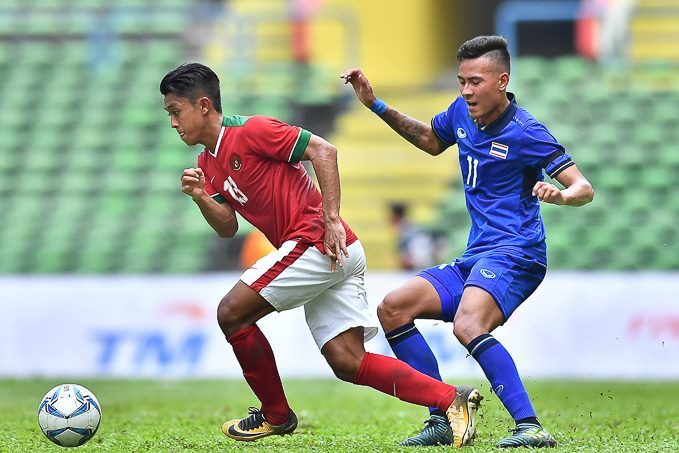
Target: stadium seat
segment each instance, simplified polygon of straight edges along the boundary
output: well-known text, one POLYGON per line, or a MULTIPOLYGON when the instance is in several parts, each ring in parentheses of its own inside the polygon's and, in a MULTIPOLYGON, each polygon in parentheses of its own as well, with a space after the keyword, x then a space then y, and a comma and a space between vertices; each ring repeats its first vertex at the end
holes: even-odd
POLYGON ((579 85, 585 82, 586 78, 591 77, 596 70, 596 66, 585 59, 574 56, 573 57, 565 56, 555 60, 553 63, 552 68, 553 73, 564 83, 564 86, 570 86, 579 85))

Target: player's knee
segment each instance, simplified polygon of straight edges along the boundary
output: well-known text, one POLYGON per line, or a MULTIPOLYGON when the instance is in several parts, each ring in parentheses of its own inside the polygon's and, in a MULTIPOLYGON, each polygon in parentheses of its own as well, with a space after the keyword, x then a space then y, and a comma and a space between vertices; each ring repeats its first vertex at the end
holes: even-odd
POLYGON ((242 318, 237 311, 233 309, 229 296, 227 294, 221 301, 217 310, 217 320, 220 327, 225 334, 228 335, 238 329, 243 322, 242 318))
POLYGON ((351 382, 353 383, 360 367, 362 356, 365 352, 360 353, 353 352, 347 349, 335 348, 322 351, 326 360, 336 377, 344 381, 351 382))
POLYGON ((348 355, 340 357, 334 357, 331 361, 329 358, 328 362, 336 377, 347 382, 354 382, 360 366, 360 361, 355 360, 353 357, 348 355))
POLYGON ((388 293, 380 304, 377 309, 377 314, 381 324, 385 331, 390 331, 408 322, 412 322, 412 320, 405 309, 402 299, 397 291, 393 291, 388 293))
POLYGON ((485 329, 477 322, 473 318, 464 316, 457 316, 454 322, 453 333, 460 343, 465 346, 471 342, 475 338, 484 333, 487 333, 487 329, 485 329))

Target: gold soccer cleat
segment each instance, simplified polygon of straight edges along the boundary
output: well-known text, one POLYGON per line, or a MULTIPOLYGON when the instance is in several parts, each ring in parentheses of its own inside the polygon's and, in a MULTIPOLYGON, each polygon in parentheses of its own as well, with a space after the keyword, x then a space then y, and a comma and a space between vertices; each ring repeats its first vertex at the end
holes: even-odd
POLYGON ((272 435, 281 435, 290 434, 296 429, 298 422, 297 417, 291 409, 288 419, 285 423, 278 425, 273 425, 266 421, 264 414, 260 409, 249 407, 249 416, 241 419, 236 419, 225 422, 222 426, 222 431, 226 436, 239 441, 254 441, 261 438, 272 435))
POLYGON ((466 386, 458 386, 456 389, 456 395, 454 401, 446 411, 447 417, 453 432, 453 447, 458 448, 472 444, 476 435, 475 415, 483 398, 477 389, 466 386))

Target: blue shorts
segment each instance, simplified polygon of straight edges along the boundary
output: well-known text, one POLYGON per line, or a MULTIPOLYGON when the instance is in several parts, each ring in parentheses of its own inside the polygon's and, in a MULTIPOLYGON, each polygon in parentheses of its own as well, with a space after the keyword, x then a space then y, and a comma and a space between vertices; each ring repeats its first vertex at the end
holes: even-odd
POLYGON ((543 280, 546 272, 546 265, 538 260, 515 250, 503 250, 499 249, 484 254, 457 259, 452 264, 444 264, 424 270, 417 275, 431 282, 438 293, 441 303, 443 321, 452 322, 459 306, 463 291, 468 286, 475 286, 483 289, 492 295, 496 303, 502 312, 506 321, 519 305, 531 295, 543 280))

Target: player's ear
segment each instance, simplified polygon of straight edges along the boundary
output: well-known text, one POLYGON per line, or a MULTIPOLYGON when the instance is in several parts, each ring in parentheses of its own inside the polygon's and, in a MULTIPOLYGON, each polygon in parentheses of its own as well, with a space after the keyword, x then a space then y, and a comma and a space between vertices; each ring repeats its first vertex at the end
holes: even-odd
POLYGON ((207 97, 201 97, 198 102, 201 113, 205 115, 209 112, 211 103, 210 99, 207 97))
POLYGON ((504 92, 507 88, 509 81, 509 74, 505 72, 504 72, 500 74, 498 82, 499 84, 499 89, 504 92))

